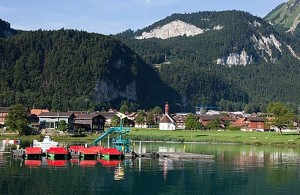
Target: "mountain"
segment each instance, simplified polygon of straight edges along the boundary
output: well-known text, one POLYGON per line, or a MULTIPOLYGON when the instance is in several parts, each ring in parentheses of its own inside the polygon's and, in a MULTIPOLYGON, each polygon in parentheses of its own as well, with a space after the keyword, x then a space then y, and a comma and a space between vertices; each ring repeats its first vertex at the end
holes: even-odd
POLYGON ((300 1, 298 0, 289 0, 288 2, 284 3, 281 4, 271 11, 264 19, 268 21, 281 31, 297 35, 298 37, 300 34, 300 24, 299 26, 300 18, 300 1))
POLYGON ((242 11, 225 11, 221 12, 201 12, 185 14, 174 14, 147 27, 136 31, 128 30, 113 36, 108 36, 80 31, 63 29, 54 31, 28 31, 9 34, 10 25, 5 21, 1 31, 7 34, 0 39, 0 106, 7 106, 17 103, 21 103, 29 107, 49 108, 53 110, 100 110, 104 108, 118 108, 123 101, 127 101, 133 106, 145 109, 161 106, 167 101, 171 104, 172 112, 179 111, 194 111, 195 106, 217 106, 221 109, 228 110, 241 110, 247 105, 248 111, 264 111, 267 103, 273 101, 280 101, 288 103, 292 106, 298 108, 298 91, 300 91, 300 43, 298 38, 282 31, 263 19, 242 11))
POLYGON ((296 73, 299 73, 299 65, 300 53, 299 40, 284 33, 278 31, 273 26, 263 19, 242 11, 225 11, 221 12, 201 12, 186 14, 174 14, 147 27, 136 31, 128 30, 115 36, 125 43, 142 57, 145 61, 158 69, 161 77, 168 85, 172 86, 191 107, 201 104, 217 105, 224 108, 224 102, 231 104, 231 109, 244 106, 248 102, 261 106, 271 101, 298 102, 295 91, 300 89, 300 85, 294 83, 300 81, 296 73))
POLYGON ((125 101, 132 102, 143 108, 150 108, 157 105, 162 106, 168 99, 172 103, 170 95, 174 101, 177 95, 175 91, 162 82, 160 78, 154 69, 143 61, 138 55, 120 41, 110 36, 106 36, 93 33, 89 33, 81 31, 60 29, 56 31, 41 31, 43 30, 23 32, 8 38, 0 38, 0 106, 8 106, 17 103, 21 103, 25 106, 47 108, 54 110, 85 110, 90 109, 97 110, 109 107, 119 108, 120 102, 125 101))

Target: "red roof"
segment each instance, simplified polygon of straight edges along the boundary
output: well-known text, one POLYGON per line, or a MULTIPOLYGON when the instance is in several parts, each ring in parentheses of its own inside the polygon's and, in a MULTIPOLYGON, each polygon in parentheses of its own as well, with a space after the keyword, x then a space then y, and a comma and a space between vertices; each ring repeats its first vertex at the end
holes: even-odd
POLYGON ((119 151, 115 148, 104 148, 101 150, 101 154, 117 155, 121 155, 123 153, 119 151))
POLYGON ((84 148, 84 146, 78 145, 72 145, 67 149, 70 151, 74 152, 78 152, 79 149, 84 148))
POLYGON ((39 147, 26 147, 25 150, 25 154, 29 155, 28 154, 30 155, 31 154, 42 154, 42 149, 39 147))
POLYGON ((30 113, 33 114, 37 115, 37 117, 40 113, 45 112, 49 112, 49 110, 45 109, 31 109, 30 113))
POLYGON ((96 150, 93 148, 81 148, 77 151, 80 153, 84 154, 97 155, 98 154, 97 150, 96 150))
POLYGON ((65 148, 61 147, 50 147, 47 151, 48 153, 53 154, 68 154, 68 152, 65 148))
POLYGON ((99 152, 105 147, 101 146, 92 146, 89 148, 93 148, 97 153, 101 153, 99 152))

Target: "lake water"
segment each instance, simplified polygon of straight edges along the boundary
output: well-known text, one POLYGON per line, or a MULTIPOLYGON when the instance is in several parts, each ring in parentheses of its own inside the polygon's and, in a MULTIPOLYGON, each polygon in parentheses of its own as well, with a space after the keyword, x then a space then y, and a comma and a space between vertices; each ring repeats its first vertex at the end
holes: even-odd
MULTIPOLYGON (((56 162, 44 160, 36 162, 30 162, 20 159, 13 159, 7 154, 0 153, 0 194, 103 194, 201 194, 300 194, 300 149, 290 148, 262 147, 222 144, 224 145, 210 144, 153 143, 142 143, 142 152, 161 151, 189 152, 215 155, 214 160, 182 160, 160 159, 126 159, 120 162, 94 161, 62 161, 56 162)), ((139 143, 135 143, 133 147, 136 152, 139 148, 139 143)), ((2 150, 8 149, 1 145, 2 150)))

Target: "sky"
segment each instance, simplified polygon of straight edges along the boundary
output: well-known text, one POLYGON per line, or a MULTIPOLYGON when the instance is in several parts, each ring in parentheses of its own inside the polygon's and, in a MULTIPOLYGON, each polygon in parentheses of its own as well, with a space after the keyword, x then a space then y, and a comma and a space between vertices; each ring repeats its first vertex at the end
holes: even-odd
POLYGON ((39 29, 46 30, 55 30, 63 28, 68 29, 74 29, 103 34, 114 34, 122 32, 128 29, 136 30, 146 27, 175 13, 189 13, 203 11, 212 11, 235 10, 246 11, 256 16, 263 17, 278 5, 289 0, 0 0, 0 18, 10 23, 12 28, 23 30, 35 30, 39 29))

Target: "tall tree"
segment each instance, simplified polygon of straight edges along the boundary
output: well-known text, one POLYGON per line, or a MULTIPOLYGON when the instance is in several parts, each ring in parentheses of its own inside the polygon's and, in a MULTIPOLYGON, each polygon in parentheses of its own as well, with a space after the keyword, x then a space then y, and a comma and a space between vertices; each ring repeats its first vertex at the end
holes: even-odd
POLYGON ((201 126, 195 115, 190 114, 190 115, 187 116, 185 122, 185 129, 192 130, 200 129, 201 127, 201 126))
POLYGON ((295 118, 295 114, 284 104, 280 102, 271 102, 273 103, 269 103, 267 107, 267 111, 268 113, 273 115, 273 119, 272 119, 271 123, 278 128, 281 134, 282 134, 282 129, 287 126, 288 126, 292 123, 295 118))
POLYGON ((142 124, 144 123, 145 116, 145 112, 142 110, 140 110, 137 115, 136 122, 136 123, 141 125, 142 124))
POLYGON ((14 131, 18 131, 19 133, 19 135, 28 134, 28 125, 27 114, 25 109, 21 104, 17 104, 10 107, 9 110, 5 123, 5 124, 10 127, 8 128, 14 131))

